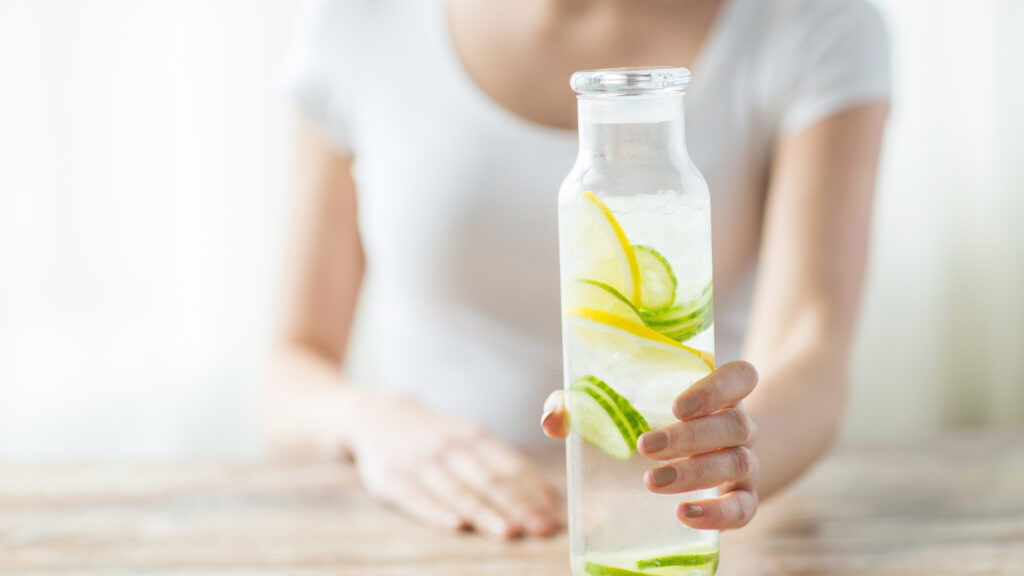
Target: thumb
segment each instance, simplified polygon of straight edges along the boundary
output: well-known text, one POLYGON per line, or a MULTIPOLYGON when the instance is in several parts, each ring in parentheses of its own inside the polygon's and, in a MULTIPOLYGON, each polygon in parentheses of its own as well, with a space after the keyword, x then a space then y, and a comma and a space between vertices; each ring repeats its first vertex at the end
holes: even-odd
POLYGON ((567 436, 568 432, 566 427, 564 393, 561 389, 550 394, 544 404, 544 411, 541 420, 541 425, 546 435, 552 438, 563 439, 567 436))

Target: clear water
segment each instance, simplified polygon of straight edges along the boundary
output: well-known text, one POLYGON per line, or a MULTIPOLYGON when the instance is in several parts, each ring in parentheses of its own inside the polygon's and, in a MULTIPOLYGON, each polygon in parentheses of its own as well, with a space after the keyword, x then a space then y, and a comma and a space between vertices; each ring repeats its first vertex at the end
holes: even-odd
MULTIPOLYGON (((571 434, 567 444, 570 539, 573 574, 583 576, 585 562, 637 571, 636 561, 669 555, 717 551, 718 532, 693 530, 678 521, 675 512, 678 502, 714 496, 714 489, 689 494, 661 495, 648 492, 643 483, 644 472, 656 463, 635 454, 629 460, 618 460, 585 442, 577 434, 571 434)), ((696 201, 673 191, 633 196, 602 198, 633 245, 651 246, 668 260, 678 282, 676 302, 692 301, 711 280, 710 215, 708 201, 696 201)), ((640 348, 596 346, 572 329, 573 319, 567 317, 563 326, 566 386, 584 375, 594 375, 606 382, 642 413, 653 429, 676 422, 671 412, 672 399, 702 376, 700 372, 672 369, 640 348)), ((572 201, 560 207, 561 255, 563 287, 580 278, 585 268, 573 243, 582 238, 572 226, 579 225, 572 201)), ((713 326, 684 343, 713 353, 713 326)), ((651 574, 709 574, 713 568, 707 566, 653 570, 651 574)))

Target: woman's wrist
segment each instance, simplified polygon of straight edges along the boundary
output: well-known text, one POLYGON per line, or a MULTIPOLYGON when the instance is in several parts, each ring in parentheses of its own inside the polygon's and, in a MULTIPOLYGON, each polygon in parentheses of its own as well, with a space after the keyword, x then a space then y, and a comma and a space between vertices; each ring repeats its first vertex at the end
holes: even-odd
POLYGON ((331 390, 333 397, 325 402, 326 412, 323 417, 325 436, 320 440, 327 446, 334 450, 349 454, 357 452, 360 445, 364 443, 367 432, 379 426, 373 422, 379 419, 379 415, 382 411, 382 405, 387 403, 392 396, 389 392, 353 385, 344 385, 331 390))
POLYGON ((263 399, 264 427, 268 435, 268 439, 275 448, 287 453, 300 453, 334 457, 355 451, 359 442, 373 426, 373 414, 379 414, 392 393, 349 384, 338 376, 338 367, 301 347, 288 347, 274 361, 263 399))

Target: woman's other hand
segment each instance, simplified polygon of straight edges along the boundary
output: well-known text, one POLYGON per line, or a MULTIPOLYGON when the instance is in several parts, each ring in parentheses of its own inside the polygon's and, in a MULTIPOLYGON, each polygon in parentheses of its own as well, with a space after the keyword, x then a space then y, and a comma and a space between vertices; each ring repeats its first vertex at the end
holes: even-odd
POLYGON ((468 421, 438 413, 409 398, 382 394, 366 401, 359 417, 362 433, 353 435, 351 449, 362 481, 369 492, 408 514, 428 524, 455 530, 471 529, 501 539, 529 536, 550 536, 561 525, 554 489, 524 456, 468 421))
MULTIPOLYGON (((638 441, 637 451, 647 458, 664 463, 645 472, 643 481, 650 491, 661 494, 674 494, 715 487, 720 488, 717 498, 680 502, 675 513, 680 521, 693 528, 725 530, 744 526, 754 517, 758 502, 755 484, 758 472, 758 458, 750 448, 756 435, 756 427, 739 403, 752 392, 758 381, 757 371, 750 363, 740 361, 725 364, 675 398, 672 409, 679 422, 643 434, 638 441)), ((546 434, 555 438, 566 438, 564 392, 556 391, 550 395, 545 404, 542 426, 546 434)))

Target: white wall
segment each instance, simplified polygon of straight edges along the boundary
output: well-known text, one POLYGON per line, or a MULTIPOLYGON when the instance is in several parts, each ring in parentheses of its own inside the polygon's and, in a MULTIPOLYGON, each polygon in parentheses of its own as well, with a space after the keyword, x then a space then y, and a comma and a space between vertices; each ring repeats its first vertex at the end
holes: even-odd
POLYGON ((876 206, 870 279, 855 360, 851 409, 846 428, 847 437, 858 438, 924 434, 955 425, 1020 426, 1024 421, 1024 225, 1024 35, 1024 3, 1008 0, 876 0, 889 22, 893 45, 895 90, 876 206))
MULTIPOLYGON (((252 452, 255 440, 245 416, 261 353, 269 334, 281 240, 287 176, 287 114, 275 81, 296 1, 188 0, 0 0, 0 459, 49 459, 191 457, 252 452)), ((857 351, 848 437, 924 434, 951 425, 973 422, 1003 424, 1024 422, 1024 227, 1019 224, 1024 208, 1024 43, 1024 3, 1007 0, 879 0, 894 30, 896 92, 877 209, 871 276, 857 351)))
POLYGON ((276 75, 295 2, 227 0, 0 0, 0 457, 30 459, 177 456, 244 452, 253 448, 244 410, 261 346, 266 342, 275 279, 271 277, 279 254, 288 129, 276 75))

